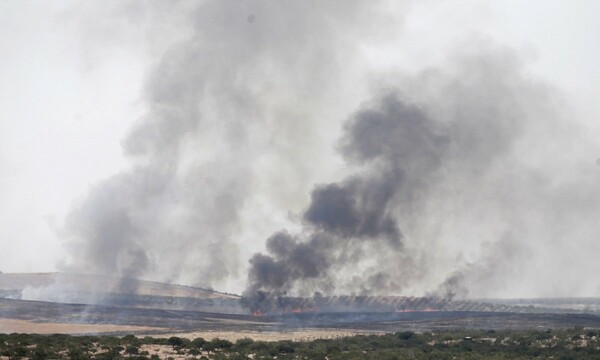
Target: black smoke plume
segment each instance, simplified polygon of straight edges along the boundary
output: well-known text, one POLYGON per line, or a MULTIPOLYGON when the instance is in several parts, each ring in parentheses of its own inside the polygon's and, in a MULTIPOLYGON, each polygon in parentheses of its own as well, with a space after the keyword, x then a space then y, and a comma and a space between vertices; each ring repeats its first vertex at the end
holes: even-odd
MULTIPOLYGON (((303 217, 306 231, 296 236, 284 231, 276 233, 267 240, 268 255, 256 254, 250 260, 249 286, 245 295, 250 299, 254 297, 258 303, 268 300, 267 294, 285 295, 298 282, 326 279, 331 270, 341 262, 350 261, 348 253, 356 250, 361 242, 377 242, 395 252, 402 251, 402 234, 393 214, 395 204, 411 194, 403 191, 405 186, 410 186, 412 191, 417 192, 426 185, 427 181, 440 166, 449 145, 448 130, 433 121, 418 107, 400 100, 395 94, 389 94, 376 103, 376 107, 359 111, 345 126, 340 148, 348 163, 366 168, 338 183, 319 185, 312 191, 310 204, 303 217)), ((249 304, 255 308, 265 308, 264 304, 249 304)), ((369 256, 365 253, 358 256, 369 256)))

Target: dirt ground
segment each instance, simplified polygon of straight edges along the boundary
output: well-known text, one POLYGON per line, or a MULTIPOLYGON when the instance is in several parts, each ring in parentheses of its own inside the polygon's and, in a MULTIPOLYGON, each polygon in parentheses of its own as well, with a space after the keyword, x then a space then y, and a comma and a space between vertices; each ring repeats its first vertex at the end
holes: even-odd
POLYGON ((99 324, 62 323, 52 322, 36 322, 25 320, 0 318, 0 333, 25 333, 54 334, 58 333, 65 334, 88 334, 120 332, 137 332, 164 331, 164 328, 149 327, 125 325, 99 324))
POLYGON ((199 337, 209 340, 216 338, 224 339, 234 342, 238 339, 250 338, 256 341, 277 341, 281 340, 306 341, 317 339, 332 339, 362 334, 382 334, 382 331, 370 331, 346 329, 329 329, 325 328, 313 329, 303 329, 279 331, 230 331, 226 330, 216 331, 172 332, 167 328, 126 325, 100 324, 64 323, 54 322, 37 322, 25 320, 0 318, 0 333, 5 333, 74 334, 122 333, 133 332, 139 337, 150 336, 158 338, 165 338, 176 336, 192 340, 199 337))
MULTIPOLYGON (((318 339, 333 339, 357 335, 385 334, 383 331, 370 331, 342 329, 321 329, 306 329, 291 331, 269 332, 241 331, 206 331, 150 335, 156 338, 176 336, 192 340, 199 337, 209 340, 216 338, 228 340, 234 342, 238 339, 246 338, 250 338, 256 341, 278 341, 282 340, 303 341, 308 341, 318 339)), ((145 335, 137 335, 142 338, 145 335)))

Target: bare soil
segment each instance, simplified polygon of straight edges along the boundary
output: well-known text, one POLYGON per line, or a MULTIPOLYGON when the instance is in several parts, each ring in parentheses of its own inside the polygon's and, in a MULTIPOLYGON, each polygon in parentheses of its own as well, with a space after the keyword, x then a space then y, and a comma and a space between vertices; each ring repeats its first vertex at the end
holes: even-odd
POLYGON ((27 333, 50 334, 87 334, 110 333, 135 332, 164 331, 167 329, 155 327, 133 326, 128 325, 96 324, 66 323, 52 322, 39 322, 24 320, 0 318, 0 333, 27 333))
MULTIPOLYGON (((334 339, 358 335, 374 335, 386 333, 382 331, 368 331, 348 329, 315 329, 308 328, 299 330, 287 331, 260 332, 254 331, 199 331, 180 333, 153 334, 152 336, 156 338, 167 338, 172 336, 176 336, 192 340, 200 337, 209 340, 216 338, 228 340, 234 342, 239 339, 248 338, 258 341, 279 341, 283 340, 300 341, 309 341, 317 339, 334 339)), ((143 336, 142 334, 137 336, 143 336)))

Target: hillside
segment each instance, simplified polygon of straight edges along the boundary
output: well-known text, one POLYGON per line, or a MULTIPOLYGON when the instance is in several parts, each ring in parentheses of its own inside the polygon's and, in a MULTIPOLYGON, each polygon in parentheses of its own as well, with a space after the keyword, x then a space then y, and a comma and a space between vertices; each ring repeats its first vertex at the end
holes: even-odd
POLYGON ((126 296, 172 298, 181 298, 203 300, 237 300, 239 296, 221 293, 207 289, 141 280, 95 275, 60 273, 0 273, 0 296, 23 299, 62 302, 60 298, 66 298, 70 296, 85 294, 89 296, 114 296, 121 297, 126 296))

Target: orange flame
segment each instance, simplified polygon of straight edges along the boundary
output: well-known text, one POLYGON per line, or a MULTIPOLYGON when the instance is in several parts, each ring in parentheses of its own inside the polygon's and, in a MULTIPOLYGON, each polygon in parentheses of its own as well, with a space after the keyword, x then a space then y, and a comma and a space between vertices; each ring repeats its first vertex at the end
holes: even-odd
POLYGON ((427 308, 419 309, 396 309, 395 312, 399 313, 403 313, 422 312, 438 312, 442 310, 440 310, 428 307, 427 308))

